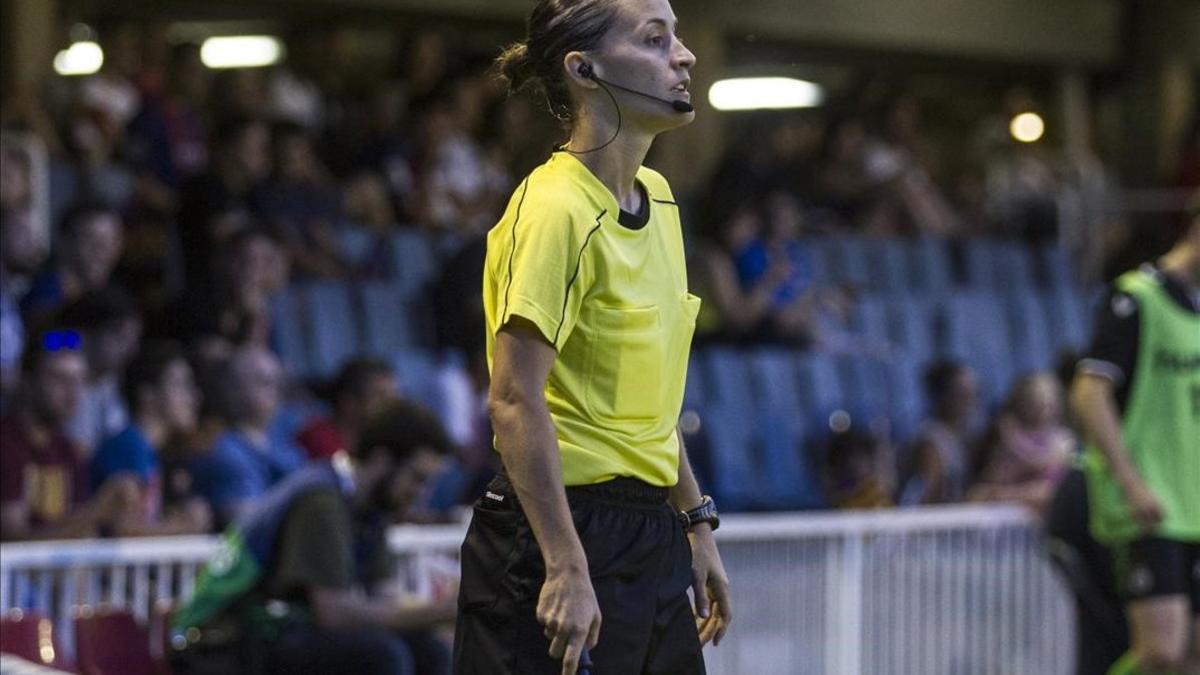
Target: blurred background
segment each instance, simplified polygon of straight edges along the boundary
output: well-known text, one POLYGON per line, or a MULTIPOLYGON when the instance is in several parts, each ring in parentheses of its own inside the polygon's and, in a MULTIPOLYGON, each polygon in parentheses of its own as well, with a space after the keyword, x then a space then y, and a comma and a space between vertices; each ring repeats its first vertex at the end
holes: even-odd
MULTIPOLYGON (((1183 204, 1200 183, 1200 4, 1191 0, 854 0, 679 0, 680 36, 698 58, 691 85, 697 121, 659 138, 645 163, 667 175, 681 204, 693 291, 704 298, 681 423, 702 483, 726 513, 799 512, 734 518, 729 543, 732 572, 797 589, 772 598, 711 665, 718 672, 1077 672, 1071 637, 1089 630, 1073 609, 1091 602, 1041 544, 1046 510, 1071 469, 1079 435, 1064 408, 1063 389, 1090 343, 1095 307, 1113 277, 1166 251, 1183 221, 1183 204), (969 625, 958 647, 907 649, 909 630, 932 636, 950 625, 969 625), (1004 471, 1027 442, 1054 459, 1032 476, 1004 471), (935 598, 918 611, 891 590, 903 584, 935 598), (937 511, 928 504, 1002 504, 997 511, 937 511), (975 598, 969 588, 1007 578, 999 595, 975 598), (896 547, 863 551, 864 533, 896 547), (837 509, 867 520, 821 520, 837 509), (1037 596, 1054 604, 1027 621, 1037 596), (938 596, 947 577, 958 595, 938 596), (997 626, 971 623, 998 612, 997 626), (857 580, 828 576, 857 569, 857 580)), ((3 264, 0 268, 0 410, 6 418, 3 472, 22 473, 20 411, 35 398, 52 411, 45 432, 67 440, 62 463, 90 492, 6 490, 3 501, 30 501, 27 528, 6 531, 2 607, 38 611, 63 625, 81 599, 51 582, 90 548, 63 548, 58 568, 14 544, 86 507, 118 512, 109 441, 149 413, 130 394, 131 364, 169 344, 187 363, 190 394, 137 487, 138 515, 115 531, 101 516, 70 536, 161 536, 214 533, 296 467, 347 446, 380 400, 402 396, 430 407, 455 447, 441 471, 397 519, 447 535, 428 550, 400 541, 396 553, 426 562, 408 569, 409 592, 428 599, 430 569, 451 568, 461 514, 495 470, 484 400, 487 387, 481 293, 484 238, 517 183, 565 137, 536 98, 506 95, 488 68, 502 46, 521 37, 530 2, 511 0, 206 1, 178 0, 3 0, 1 83, 3 264), (83 333, 86 371, 55 404, 27 352, 64 327, 83 333), (230 472, 209 460, 246 439, 273 459, 243 492, 229 493, 230 472)), ((139 601, 178 599, 210 547, 176 560, 153 547, 137 562, 116 548, 95 564, 95 591, 149 623, 154 613, 139 601), (146 578, 156 591, 138 599, 113 590, 112 571, 169 562, 191 569, 146 578)))

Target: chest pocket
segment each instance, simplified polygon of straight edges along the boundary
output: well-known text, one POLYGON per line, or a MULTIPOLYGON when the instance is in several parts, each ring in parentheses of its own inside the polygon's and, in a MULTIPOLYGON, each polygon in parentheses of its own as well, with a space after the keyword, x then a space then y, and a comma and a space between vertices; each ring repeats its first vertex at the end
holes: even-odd
POLYGON ((588 362, 589 383, 586 396, 590 411, 599 418, 609 420, 651 420, 663 415, 665 348, 662 338, 660 309, 656 306, 624 309, 597 306, 592 308, 589 334, 591 346, 588 362))

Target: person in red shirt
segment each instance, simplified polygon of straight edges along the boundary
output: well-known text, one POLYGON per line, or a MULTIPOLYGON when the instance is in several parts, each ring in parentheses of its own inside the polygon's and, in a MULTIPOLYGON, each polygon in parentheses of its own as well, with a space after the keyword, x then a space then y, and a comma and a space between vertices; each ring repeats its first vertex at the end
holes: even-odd
POLYGON ((73 330, 51 330, 37 336, 23 355, 23 397, 15 410, 0 422, 0 541, 96 537, 123 520, 137 504, 137 485, 127 477, 115 478, 101 485, 94 496, 89 497, 87 476, 78 449, 64 434, 65 426, 77 410, 87 378, 87 366, 79 333, 73 330))
POLYGON ((353 447, 364 424, 376 412, 401 396, 395 371, 385 361, 369 358, 359 358, 346 362, 333 383, 333 417, 321 417, 314 420, 299 432, 295 439, 311 459, 327 459, 339 451, 353 447))

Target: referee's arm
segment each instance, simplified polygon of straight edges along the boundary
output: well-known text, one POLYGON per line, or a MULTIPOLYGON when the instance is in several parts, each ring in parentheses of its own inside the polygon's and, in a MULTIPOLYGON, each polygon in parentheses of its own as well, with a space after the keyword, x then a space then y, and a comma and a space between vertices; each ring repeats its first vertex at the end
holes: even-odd
POLYGON ((582 646, 594 647, 599 637, 601 615, 590 579, 586 557, 574 526, 564 488, 562 467, 557 438, 545 398, 545 384, 558 353, 533 323, 515 315, 496 335, 493 358, 493 373, 488 395, 488 408, 502 461, 542 552, 546 569, 546 579, 539 597, 536 615, 551 642, 550 656, 563 659, 563 673, 574 674, 582 646))

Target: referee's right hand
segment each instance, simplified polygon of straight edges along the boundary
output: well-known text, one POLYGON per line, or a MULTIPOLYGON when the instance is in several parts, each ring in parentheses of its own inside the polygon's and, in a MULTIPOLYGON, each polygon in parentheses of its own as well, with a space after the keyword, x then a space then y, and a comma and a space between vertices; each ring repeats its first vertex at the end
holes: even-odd
POLYGON ((562 675, 575 675, 582 650, 585 646, 590 650, 597 644, 601 625, 601 614, 586 567, 581 570, 572 568, 558 573, 548 572, 540 594, 537 609, 537 618, 550 642, 549 655, 555 659, 562 659, 562 675))

